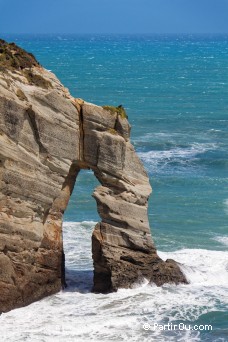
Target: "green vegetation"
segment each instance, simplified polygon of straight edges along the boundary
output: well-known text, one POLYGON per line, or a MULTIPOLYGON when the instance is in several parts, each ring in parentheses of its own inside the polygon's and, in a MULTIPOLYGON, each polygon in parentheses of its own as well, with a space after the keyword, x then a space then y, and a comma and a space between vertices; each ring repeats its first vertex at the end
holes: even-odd
POLYGON ((113 114, 118 113, 116 114, 120 115, 121 118, 128 118, 128 117, 124 108, 121 104, 120 106, 116 107, 112 106, 102 106, 103 109, 107 110, 113 114))
POLYGON ((41 76, 33 73, 32 68, 35 67, 40 67, 40 65, 35 58, 31 53, 27 53, 26 51, 19 47, 14 43, 8 43, 0 38, 0 71, 6 72, 11 71, 20 71, 27 79, 29 83, 34 85, 39 86, 45 89, 51 87, 51 83, 41 76))
POLYGON ((109 128, 108 131, 109 133, 114 135, 118 135, 118 133, 115 129, 111 128, 109 128))
POLYGON ((15 43, 11 43, 9 44, 5 41, 1 39, 0 40, 0 66, 7 69, 14 70, 22 70, 26 68, 31 68, 34 66, 39 66, 39 64, 35 58, 32 54, 28 53, 24 50, 16 45, 15 43))

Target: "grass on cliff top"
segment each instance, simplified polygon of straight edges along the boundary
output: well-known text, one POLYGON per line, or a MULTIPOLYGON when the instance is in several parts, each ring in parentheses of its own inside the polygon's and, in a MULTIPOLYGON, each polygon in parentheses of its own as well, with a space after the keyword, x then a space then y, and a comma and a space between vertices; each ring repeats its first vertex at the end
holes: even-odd
POLYGON ((11 71, 20 71, 27 79, 30 84, 36 85, 46 89, 51 87, 51 83, 45 79, 41 76, 33 73, 32 71, 32 67, 40 67, 40 65, 36 59, 32 54, 27 52, 23 49, 19 47, 14 43, 8 43, 0 38, 0 71, 6 72, 10 70, 11 71))
POLYGON ((1 68, 4 68, 12 70, 22 70, 26 68, 31 68, 34 66, 39 66, 39 64, 35 58, 32 54, 27 52, 21 48, 19 47, 14 43, 8 43, 0 38, 0 64, 1 68))
POLYGON ((109 111, 113 114, 118 113, 116 114, 120 115, 121 118, 125 118, 128 119, 128 117, 124 108, 121 104, 120 106, 117 107, 113 106, 102 106, 102 108, 109 111))

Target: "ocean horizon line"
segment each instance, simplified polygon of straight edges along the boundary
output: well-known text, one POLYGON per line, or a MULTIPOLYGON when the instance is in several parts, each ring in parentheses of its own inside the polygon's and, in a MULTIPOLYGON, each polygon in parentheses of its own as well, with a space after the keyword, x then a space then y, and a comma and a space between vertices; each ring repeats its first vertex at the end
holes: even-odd
POLYGON ((113 33, 115 32, 109 33, 96 33, 84 32, 78 33, 80 32, 71 33, 63 32, 65 33, 51 32, 47 32, 43 33, 39 32, 30 33, 6 32, 0 32, 0 35, 15 36, 49 36, 47 37, 54 36, 124 36, 131 37, 138 36, 159 37, 171 37, 175 36, 182 37, 202 37, 209 36, 213 37, 218 36, 228 36, 228 32, 202 32, 204 33, 196 32, 190 33, 186 32, 178 33, 179 32, 167 33, 158 33, 154 32, 148 33, 143 33, 138 32, 134 33, 113 33))

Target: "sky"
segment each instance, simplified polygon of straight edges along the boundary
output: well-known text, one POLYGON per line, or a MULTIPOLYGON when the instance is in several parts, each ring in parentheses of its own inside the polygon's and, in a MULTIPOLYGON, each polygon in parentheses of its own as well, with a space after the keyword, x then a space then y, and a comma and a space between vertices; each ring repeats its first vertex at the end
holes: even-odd
POLYGON ((0 0, 0 34, 11 33, 61 33, 72 34, 76 33, 80 34, 87 33, 120 33, 125 34, 148 33, 228 33, 228 0, 0 0))

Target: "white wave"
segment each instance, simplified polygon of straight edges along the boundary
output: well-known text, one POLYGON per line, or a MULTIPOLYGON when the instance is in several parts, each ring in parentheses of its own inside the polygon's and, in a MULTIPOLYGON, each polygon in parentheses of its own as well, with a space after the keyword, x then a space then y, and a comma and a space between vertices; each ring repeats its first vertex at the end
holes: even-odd
MULTIPOLYGON (((138 152, 139 156, 146 165, 151 170, 155 172, 159 167, 159 171, 164 170, 169 170, 170 163, 176 163, 176 167, 175 172, 177 172, 178 168, 181 170, 180 168, 188 166, 193 161, 199 159, 200 155, 208 151, 217 149, 217 145, 212 143, 195 143, 190 146, 185 148, 179 147, 173 148, 169 150, 154 150, 146 152, 138 152)), ((173 172, 174 168, 172 164, 171 172, 173 172)))
POLYGON ((228 236, 216 236, 218 237, 214 237, 213 239, 226 246, 228 246, 228 236))
POLYGON ((63 236, 64 250, 66 255, 67 253, 66 260, 66 269, 70 268, 72 270, 83 270, 81 269, 92 270, 93 268, 92 263, 91 244, 91 240, 92 232, 97 222, 92 221, 74 222, 69 222, 63 222, 63 236))
POLYGON ((159 252, 160 257, 164 259, 168 258, 172 258, 181 264, 181 267, 186 276, 191 284, 198 285, 200 284, 204 286, 224 286, 228 288, 228 252, 220 251, 214 251, 199 249, 185 249, 171 253, 159 252))
MULTIPOLYGON (((134 138, 134 142, 141 142, 156 141, 160 141, 164 138, 166 142, 166 140, 172 138, 179 138, 184 135, 183 134, 178 132, 154 132, 150 133, 146 133, 142 136, 136 137, 134 138)), ((185 134, 184 134, 185 136, 187 135, 185 134)))
POLYGON ((228 200, 227 198, 224 202, 224 208, 227 215, 228 213, 228 200))
POLYGON ((174 148, 170 150, 154 151, 144 152, 140 152, 138 153, 141 158, 147 162, 152 162, 155 160, 162 160, 164 159, 171 160, 179 158, 185 158, 194 157, 198 155, 206 152, 210 150, 213 150, 217 148, 217 145, 212 143, 204 144, 195 143, 190 146, 191 147, 185 148, 179 148, 181 147, 174 148))
POLYGON ((95 221, 84 221, 80 222, 70 221, 65 221, 63 222, 63 226, 65 229, 72 228, 76 228, 76 227, 80 229, 82 227, 86 227, 91 228, 92 226, 97 224, 97 222, 95 221))
POLYGON ((15 341, 20 342, 24 341, 57 342, 64 340, 68 342, 107 341, 168 341, 172 342, 181 341, 202 341, 199 334, 193 331, 181 332, 144 331, 142 327, 143 323, 159 323, 181 321, 188 321, 193 322, 201 316, 210 312, 228 309, 228 299, 227 295, 228 285, 228 252, 200 250, 196 249, 185 249, 174 252, 158 252, 163 259, 172 258, 178 261, 190 282, 189 285, 176 285, 169 284, 159 287, 145 283, 130 290, 121 289, 115 293, 105 294, 94 294, 88 291, 78 291, 77 283, 89 280, 82 275, 88 268, 92 275, 91 260, 91 233, 96 223, 92 222, 64 222, 64 241, 68 271, 71 278, 76 277, 75 282, 69 286, 66 290, 25 307, 1 315, 0 335, 2 342, 15 341), (76 271, 80 271, 78 280, 76 271), (73 258, 76 264, 72 263, 73 258))
POLYGON ((222 130, 216 129, 209 129, 208 132, 222 132, 222 130))

